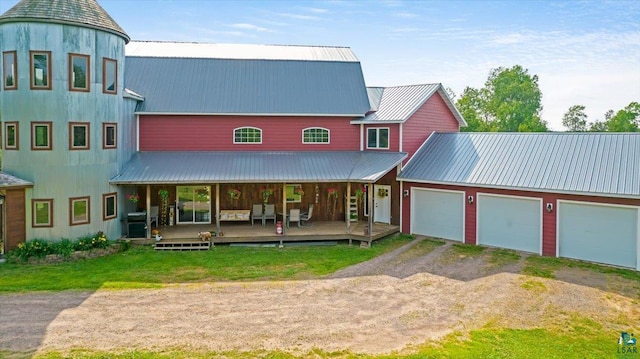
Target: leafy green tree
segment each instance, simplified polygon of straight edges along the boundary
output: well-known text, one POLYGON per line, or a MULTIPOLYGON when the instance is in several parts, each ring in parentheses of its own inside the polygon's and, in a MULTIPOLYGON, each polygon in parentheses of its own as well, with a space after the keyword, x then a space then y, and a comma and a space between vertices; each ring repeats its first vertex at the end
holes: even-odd
POLYGON ((569 131, 574 132, 582 132, 587 130, 587 114, 583 111, 585 111, 585 106, 581 105, 575 105, 570 107, 568 111, 564 114, 562 119, 562 123, 569 131))
POLYGON ((511 68, 500 67, 492 69, 486 82, 482 89, 467 88, 457 102, 458 107, 469 126, 465 131, 531 132, 548 131, 547 124, 540 117, 542 95, 538 85, 538 75, 531 75, 518 64, 511 68))
POLYGON ((631 102, 628 106, 621 110, 616 113, 608 122, 608 130, 611 132, 640 132, 640 103, 636 102, 631 102))

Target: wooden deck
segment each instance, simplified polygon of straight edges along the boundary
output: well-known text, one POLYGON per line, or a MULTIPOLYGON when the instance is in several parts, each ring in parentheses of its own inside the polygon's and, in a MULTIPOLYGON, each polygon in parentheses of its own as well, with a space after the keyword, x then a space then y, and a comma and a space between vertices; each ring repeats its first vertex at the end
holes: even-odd
MULTIPOLYGON (((295 225, 284 229, 284 235, 276 235, 276 228, 272 221, 264 226, 257 222, 253 225, 247 222, 221 222, 221 234, 211 237, 211 244, 236 243, 252 243, 275 242, 282 244, 287 242, 322 241, 350 240, 356 240, 367 246, 373 241, 399 232, 399 226, 378 223, 374 223, 371 237, 365 234, 366 222, 351 222, 350 233, 347 232, 346 223, 339 221, 315 222, 315 221, 299 228, 295 225)), ((170 226, 160 229, 162 238, 161 243, 168 243, 163 246, 170 247, 169 243, 188 243, 201 242, 198 233, 205 231, 216 233, 215 224, 199 224, 195 225, 182 225, 170 226)), ((149 244, 156 243, 155 239, 129 238, 134 244, 149 244)))

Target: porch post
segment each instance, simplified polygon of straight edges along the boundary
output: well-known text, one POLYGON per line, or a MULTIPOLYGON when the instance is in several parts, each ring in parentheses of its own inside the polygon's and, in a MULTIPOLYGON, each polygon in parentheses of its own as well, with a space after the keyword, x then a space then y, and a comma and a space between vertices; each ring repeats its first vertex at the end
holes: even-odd
POLYGON ((369 194, 368 198, 369 204, 369 216, 368 220, 369 232, 369 243, 371 244, 372 239, 373 235, 374 211, 375 213, 374 206, 374 195, 375 197, 374 185, 373 183, 369 183, 369 194))
POLYGON ((147 227, 146 236, 147 238, 151 238, 151 219, 150 215, 151 199, 151 193, 150 186, 151 185, 147 184, 146 189, 146 204, 145 209, 147 214, 146 219, 146 229, 147 227))
MULTIPOLYGON (((286 220, 287 216, 286 205, 286 190, 287 184, 283 183, 282 199, 283 209, 283 222, 282 224, 283 236, 287 234, 286 227, 286 220)), ((276 222, 277 220, 277 213, 276 215, 276 222)), ((282 240, 281 239, 280 244, 282 244, 282 240)))
POLYGON ((219 216, 220 210, 220 184, 216 182, 215 187, 215 208, 216 228, 216 235, 219 235, 220 231, 220 214, 219 216))
POLYGON ((351 208, 350 204, 351 194, 351 182, 347 182, 346 196, 344 206, 347 233, 350 234, 351 232, 351 224, 350 226, 351 220, 351 208))

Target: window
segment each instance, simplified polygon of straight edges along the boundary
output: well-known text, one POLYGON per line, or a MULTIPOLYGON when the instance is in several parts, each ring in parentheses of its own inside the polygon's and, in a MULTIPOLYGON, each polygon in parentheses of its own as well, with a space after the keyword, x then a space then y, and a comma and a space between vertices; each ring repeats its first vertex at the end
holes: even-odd
POLYGON ((250 127, 241 127, 243 128, 238 128, 234 130, 234 143, 247 143, 258 144, 262 143, 261 134, 262 134, 262 130, 258 128, 250 127))
POLYGON ((103 220, 107 220, 112 219, 117 217, 117 193, 109 193, 107 194, 103 194, 103 220))
POLYGON ((71 53, 69 55, 69 91, 75 91, 90 92, 90 56, 71 53))
POLYGON ((367 148, 389 149, 389 128, 368 128, 367 131, 367 148))
POLYGON ((103 149, 112 149, 117 148, 117 123, 103 123, 103 149))
POLYGON ((52 126, 52 122, 31 122, 31 150, 51 150, 52 148, 51 130, 52 126))
POLYGON ((19 150, 19 137, 18 122, 5 122, 5 142, 4 146, 5 150, 19 150))
POLYGON ((289 203, 300 203, 302 199, 302 197, 304 193, 300 184, 294 184, 292 185, 286 185, 286 202, 289 203))
POLYGON ((51 51, 30 51, 31 87, 32 90, 51 90, 51 51))
POLYGON ((329 130, 324 128, 308 128, 303 130, 303 143, 316 143, 329 144, 329 130))
POLYGON ((70 225, 86 224, 90 223, 90 197, 78 197, 76 198, 70 198, 70 225))
POLYGON ((73 122, 69 124, 69 146, 70 150, 85 150, 89 149, 90 145, 90 139, 89 135, 90 131, 90 124, 88 123, 73 122))
POLYGON ((53 227, 53 199, 32 199, 32 227, 53 227))
POLYGON ((110 94, 117 94, 117 61, 113 59, 103 58, 103 92, 110 94))
POLYGON ((16 51, 8 51, 3 53, 3 84, 4 90, 17 90, 17 58, 16 51))

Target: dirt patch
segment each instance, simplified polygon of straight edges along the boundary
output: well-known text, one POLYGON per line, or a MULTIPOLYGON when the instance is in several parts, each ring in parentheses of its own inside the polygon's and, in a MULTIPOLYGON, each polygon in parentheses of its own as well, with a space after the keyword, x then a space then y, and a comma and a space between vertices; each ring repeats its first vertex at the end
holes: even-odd
POLYGON ((359 353, 387 353, 439 338, 454 331, 466 332, 492 324, 514 328, 534 328, 542 324, 560 327, 573 315, 590 318, 611 329, 614 338, 620 328, 631 329, 640 320, 640 313, 634 309, 638 290, 627 295, 584 283, 532 277, 519 274, 524 256, 511 256, 509 260, 495 261, 490 249, 474 254, 461 254, 448 242, 444 244, 421 243, 420 238, 393 252, 338 272, 327 278, 317 280, 190 284, 169 286, 161 289, 101 290, 92 293, 70 292, 47 294, 15 294, 0 297, 0 350, 17 351, 87 349, 114 351, 137 349, 159 350, 178 347, 184 350, 282 350, 300 354, 316 348, 328 351, 348 350, 359 353))

